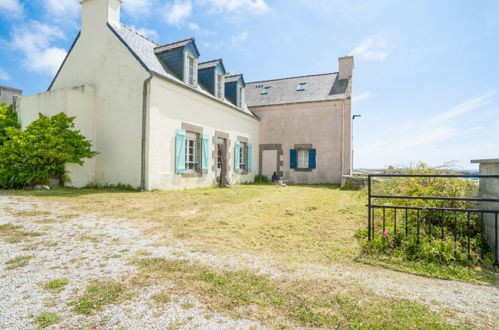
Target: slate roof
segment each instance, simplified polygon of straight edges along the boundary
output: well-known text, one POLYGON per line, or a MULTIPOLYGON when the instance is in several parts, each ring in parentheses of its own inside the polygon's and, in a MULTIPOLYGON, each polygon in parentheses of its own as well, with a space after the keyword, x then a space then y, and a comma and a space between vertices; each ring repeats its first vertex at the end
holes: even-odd
MULTIPOLYGON (((146 69, 176 83, 201 93, 206 96, 221 102, 253 117, 257 117, 244 105, 241 109, 234 106, 231 102, 226 99, 222 100, 213 95, 203 86, 199 84, 195 87, 185 83, 174 74, 173 71, 163 64, 155 54, 155 50, 159 45, 141 35, 123 24, 118 24, 113 22, 109 22, 109 26, 126 45, 131 50, 133 55, 137 58, 146 69)), ((187 39, 180 42, 188 42, 192 39, 187 39)))
POLYGON ((220 62, 223 60, 220 58, 218 59, 216 59, 204 62, 198 63, 198 70, 200 70, 214 67, 215 66, 220 62))
POLYGON ((247 83, 245 93, 246 103, 248 107, 299 103, 325 101, 347 99, 346 91, 348 84, 348 79, 338 80, 338 73, 329 73, 327 74, 321 74, 280 79, 254 82, 247 83), (304 91, 297 91, 298 83, 307 83, 306 87, 304 91), (271 87, 267 95, 260 95, 264 87, 271 87))

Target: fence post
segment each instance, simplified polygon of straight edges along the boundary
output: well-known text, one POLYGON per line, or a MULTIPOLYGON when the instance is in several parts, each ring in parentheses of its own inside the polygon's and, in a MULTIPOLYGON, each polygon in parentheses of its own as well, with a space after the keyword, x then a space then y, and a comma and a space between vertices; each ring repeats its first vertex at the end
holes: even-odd
MULTIPOLYGON (((488 244, 495 253, 496 264, 498 264, 499 247, 497 243, 497 238, 499 234, 499 231, 496 225, 496 214, 492 213, 486 213, 483 217, 482 230, 488 244)), ((480 178, 479 183, 479 192, 481 198, 499 199, 499 178, 480 178)), ((470 162, 480 164, 480 175, 499 175, 499 159, 482 159, 478 160, 473 160, 470 162)), ((499 202, 480 202, 480 209, 491 210, 495 210, 499 211, 499 202)))
POLYGON ((371 238, 371 175, 368 175, 368 239, 370 242, 371 238))

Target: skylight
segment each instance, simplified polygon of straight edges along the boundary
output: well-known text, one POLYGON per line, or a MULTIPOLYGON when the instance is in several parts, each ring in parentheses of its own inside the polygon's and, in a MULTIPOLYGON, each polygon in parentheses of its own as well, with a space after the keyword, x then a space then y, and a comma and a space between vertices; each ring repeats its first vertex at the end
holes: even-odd
POLYGON ((264 87, 264 88, 261 93, 261 95, 265 95, 269 94, 269 92, 271 88, 272 87, 264 87))
POLYGON ((307 83, 305 82, 301 83, 298 83, 297 89, 295 90, 300 91, 304 91, 306 88, 307 83))

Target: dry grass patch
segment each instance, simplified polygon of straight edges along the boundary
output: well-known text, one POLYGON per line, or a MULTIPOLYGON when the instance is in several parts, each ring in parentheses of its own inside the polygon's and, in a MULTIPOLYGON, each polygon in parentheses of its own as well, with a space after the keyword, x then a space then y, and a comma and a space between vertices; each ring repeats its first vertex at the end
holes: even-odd
POLYGON ((423 305, 404 299, 395 299, 378 296, 367 290, 356 287, 346 287, 331 280, 320 281, 304 280, 299 281, 289 280, 279 281, 244 271, 221 271, 199 264, 161 258, 138 258, 131 261, 139 267, 141 284, 172 284, 170 289, 165 289, 162 295, 177 294, 194 295, 210 309, 226 314, 232 317, 254 320, 272 328, 292 327, 347 328, 363 327, 368 328, 420 328, 427 327, 435 329, 450 328, 441 317, 423 305))
POLYGON ((27 210, 16 210, 8 209, 9 213, 16 217, 32 217, 47 216, 51 214, 51 213, 47 211, 27 210))
POLYGON ((88 285, 84 293, 74 301, 68 304, 75 307, 73 309, 76 313, 89 315, 99 310, 106 305, 119 303, 131 298, 131 294, 123 283, 116 281, 96 281, 88 285))
POLYGON ((5 268, 8 270, 11 270, 27 266, 29 264, 29 260, 33 259, 35 257, 32 255, 27 255, 23 256, 20 256, 13 259, 11 259, 5 262, 6 265, 9 265, 5 268))
POLYGON ((19 225, 14 225, 10 223, 0 225, 0 235, 5 241, 9 243, 14 244, 26 241, 31 241, 34 237, 38 237, 44 235, 44 233, 39 232, 25 231, 21 230, 23 227, 19 225))
POLYGON ((338 186, 330 185, 279 187, 272 185, 244 185, 229 189, 208 188, 183 191, 151 192, 141 193, 101 189, 95 190, 56 189, 51 191, 29 192, 50 200, 63 203, 78 213, 95 213, 112 218, 121 217, 146 226, 151 233, 166 233, 170 237, 186 241, 192 248, 213 253, 234 254, 248 253, 276 259, 286 265, 291 262, 328 264, 334 262, 343 262, 350 263, 358 253, 358 243, 354 233, 365 223, 365 209, 362 194, 357 191, 341 191, 338 186))

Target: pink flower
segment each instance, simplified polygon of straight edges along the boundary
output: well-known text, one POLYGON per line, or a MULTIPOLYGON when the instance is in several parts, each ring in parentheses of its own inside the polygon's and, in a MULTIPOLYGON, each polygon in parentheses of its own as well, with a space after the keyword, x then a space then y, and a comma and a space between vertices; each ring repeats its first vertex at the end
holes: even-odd
POLYGON ((383 234, 385 237, 389 237, 388 230, 384 230, 383 234))

